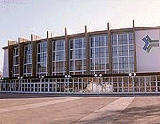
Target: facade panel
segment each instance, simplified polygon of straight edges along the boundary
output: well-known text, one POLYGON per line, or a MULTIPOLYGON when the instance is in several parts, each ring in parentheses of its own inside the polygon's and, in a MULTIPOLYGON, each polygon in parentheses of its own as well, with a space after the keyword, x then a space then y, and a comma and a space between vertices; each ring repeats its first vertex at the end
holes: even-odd
POLYGON ((159 29, 155 29, 153 30, 143 30, 137 31, 135 32, 136 48, 137 54, 136 52, 137 58, 137 72, 160 72, 160 50, 159 45, 160 35, 160 31, 159 29), (149 41, 152 40, 151 42, 149 41), (152 42, 153 41, 155 42, 152 42))
POLYGON ((4 56, 3 69, 3 77, 9 77, 9 69, 8 65, 9 67, 8 58, 8 49, 5 49, 4 52, 4 56))

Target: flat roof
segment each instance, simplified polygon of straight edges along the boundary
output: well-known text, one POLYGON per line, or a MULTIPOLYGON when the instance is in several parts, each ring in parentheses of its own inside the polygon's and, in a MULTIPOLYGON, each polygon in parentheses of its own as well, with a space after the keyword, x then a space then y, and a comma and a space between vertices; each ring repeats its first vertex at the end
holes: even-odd
MULTIPOLYGON (((109 30, 111 33, 115 33, 128 32, 132 32, 134 28, 135 31, 142 30, 149 30, 160 29, 160 26, 155 26, 157 27, 138 27, 126 28, 112 29, 109 30)), ((108 33, 108 30, 101 30, 101 31, 86 32, 90 35, 95 35, 104 34, 108 33)), ((82 37, 86 36, 85 35, 85 33, 79 33, 75 34, 67 35, 69 38, 82 37)), ((63 36, 57 36, 50 38, 48 38, 48 39, 57 40, 65 39, 65 38, 64 34, 63 36)), ((47 40, 47 38, 42 39, 36 40, 36 42, 47 41, 47 40)), ((26 42, 22 42, 26 44, 27 44, 33 41, 28 41, 26 42)), ((7 46, 3 47, 2 48, 2 49, 6 49, 9 47, 7 46)), ((14 44, 13 46, 18 46, 18 44, 14 44)))

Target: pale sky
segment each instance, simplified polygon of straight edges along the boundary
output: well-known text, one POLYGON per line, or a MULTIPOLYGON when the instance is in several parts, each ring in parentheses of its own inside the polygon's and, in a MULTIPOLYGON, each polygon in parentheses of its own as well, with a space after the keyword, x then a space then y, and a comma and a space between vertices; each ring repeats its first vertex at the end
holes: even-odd
MULTIPOLYGON (((56 35, 64 35, 64 28, 67 27, 69 34, 76 33, 80 33, 84 32, 84 26, 87 25, 88 31, 105 30, 107 27, 107 22, 109 22, 112 29, 119 28, 125 28, 132 27, 132 20, 135 20, 135 26, 139 27, 160 26, 160 0, 0 0, 0 43, 1 47, 6 46, 8 40, 16 40, 20 37, 25 37, 29 40, 31 34, 38 35, 45 39, 47 30, 52 33, 56 35)), ((0 70, 3 66, 3 51, 0 47, 0 70)))

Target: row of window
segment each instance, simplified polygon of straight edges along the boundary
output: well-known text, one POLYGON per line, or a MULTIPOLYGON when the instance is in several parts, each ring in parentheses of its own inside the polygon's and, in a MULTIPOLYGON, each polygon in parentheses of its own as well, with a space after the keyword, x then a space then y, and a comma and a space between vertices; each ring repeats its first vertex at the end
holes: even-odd
MULTIPOLYGON (((113 71, 117 73, 126 72, 132 72, 134 69, 134 53, 133 34, 131 33, 126 33, 124 34, 116 34, 112 35, 112 48, 113 64, 112 62, 113 67, 113 71)), ((90 54, 91 52, 91 62, 90 64, 92 73, 96 73, 98 71, 105 73, 109 72, 109 63, 108 36, 106 35, 100 35, 96 36, 92 36, 90 39, 91 49, 90 54)), ((86 70, 86 54, 85 43, 86 45, 84 38, 77 38, 75 39, 71 39, 69 42, 69 51, 70 63, 69 61, 70 67, 70 72, 73 74, 80 72, 80 73, 84 74, 86 70)), ((65 40, 57 40, 52 42, 52 69, 53 75, 64 74, 65 74, 65 40)), ((41 42, 37 44, 37 75, 47 75, 47 42, 41 42)), ((31 44, 25 46, 24 51, 24 75, 31 75, 32 71, 32 49, 31 44)), ((13 74, 18 74, 19 58, 19 54, 18 47, 14 48, 13 59, 13 74)))

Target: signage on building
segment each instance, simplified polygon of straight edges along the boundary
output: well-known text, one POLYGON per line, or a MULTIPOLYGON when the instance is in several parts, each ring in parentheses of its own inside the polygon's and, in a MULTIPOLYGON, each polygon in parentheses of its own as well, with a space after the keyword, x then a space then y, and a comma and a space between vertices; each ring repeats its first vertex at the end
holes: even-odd
POLYGON ((147 35, 142 39, 145 44, 144 45, 143 49, 149 53, 152 47, 159 47, 159 40, 150 40, 152 39, 148 36, 150 35, 147 35))

